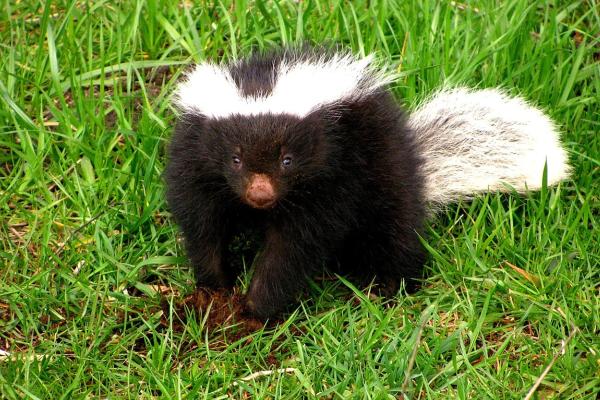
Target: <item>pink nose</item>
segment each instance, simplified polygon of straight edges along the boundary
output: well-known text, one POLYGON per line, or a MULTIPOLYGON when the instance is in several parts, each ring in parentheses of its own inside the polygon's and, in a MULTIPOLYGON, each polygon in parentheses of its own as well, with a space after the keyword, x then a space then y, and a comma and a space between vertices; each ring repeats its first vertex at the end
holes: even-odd
POLYGON ((274 188, 270 178, 266 175, 262 174, 255 174, 251 176, 250 181, 247 187, 245 195, 247 203, 252 207, 262 209, 267 208, 274 204, 276 200, 276 196, 274 188))

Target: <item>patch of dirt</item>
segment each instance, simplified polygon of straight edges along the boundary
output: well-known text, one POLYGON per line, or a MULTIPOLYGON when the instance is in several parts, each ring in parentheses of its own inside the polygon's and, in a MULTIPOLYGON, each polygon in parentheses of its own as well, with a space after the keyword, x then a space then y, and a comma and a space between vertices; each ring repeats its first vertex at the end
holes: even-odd
POLYGON ((177 308, 177 314, 183 322, 186 318, 186 309, 192 311, 198 319, 206 319, 206 323, 205 328, 211 333, 216 331, 221 328, 231 327, 235 325, 235 329, 227 334, 228 338, 235 340, 242 338, 264 327, 270 327, 276 325, 279 320, 270 320, 266 322, 248 315, 244 309, 244 296, 236 289, 232 290, 222 289, 217 290, 199 289, 192 294, 183 299, 177 308))
MULTIPOLYGON (((595 37, 596 40, 589 39, 596 42, 592 46, 593 50, 592 54, 595 61, 600 61, 600 39, 600 34, 597 34, 595 37)), ((585 43, 584 36, 581 32, 577 31, 573 31, 571 35, 571 39, 572 39, 576 47, 580 47, 581 45, 585 43)))

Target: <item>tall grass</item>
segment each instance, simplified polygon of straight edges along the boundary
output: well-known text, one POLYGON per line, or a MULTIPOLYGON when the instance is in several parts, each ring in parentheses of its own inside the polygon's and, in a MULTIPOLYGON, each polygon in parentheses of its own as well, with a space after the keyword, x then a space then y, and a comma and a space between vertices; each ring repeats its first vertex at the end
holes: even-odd
POLYGON ((440 1, 201 1, 5 1, 0 16, 0 391, 5 398, 142 397, 203 398, 523 398, 531 389, 538 398, 597 398, 600 388, 600 285, 599 200, 600 190, 600 6, 595 0, 531 2, 521 0, 460 2, 440 1), (340 43, 358 53, 375 53, 401 74, 394 90, 409 108, 442 84, 465 84, 476 87, 500 86, 543 107, 561 126, 574 169, 573 178, 560 186, 523 197, 491 194, 450 208, 431 221, 427 243, 430 255, 422 290, 411 296, 401 294, 388 306, 339 279, 314 282, 304 302, 281 322, 240 338, 234 325, 208 331, 205 318, 176 312, 184 296, 193 290, 193 280, 165 205, 161 177, 173 116, 168 97, 188 63, 205 59, 219 60, 243 56, 251 51, 300 41, 340 43))

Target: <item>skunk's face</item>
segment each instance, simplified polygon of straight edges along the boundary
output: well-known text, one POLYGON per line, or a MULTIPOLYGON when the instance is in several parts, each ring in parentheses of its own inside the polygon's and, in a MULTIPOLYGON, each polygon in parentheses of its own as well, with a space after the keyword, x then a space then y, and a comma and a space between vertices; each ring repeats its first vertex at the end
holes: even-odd
MULTIPOLYGON (((346 122, 341 120, 342 114, 351 115, 367 101, 372 94, 380 93, 389 80, 386 74, 374 71, 371 57, 355 58, 351 54, 299 49, 266 54, 262 54, 220 65, 209 62, 203 62, 195 66, 178 86, 174 99, 182 118, 178 124, 171 149, 172 158, 179 160, 169 173, 195 188, 194 182, 226 183, 244 203, 254 208, 265 209, 274 207, 283 200, 294 201, 290 196, 310 196, 315 194, 310 185, 332 179, 343 165, 354 162, 352 154, 343 154, 345 126, 357 124, 360 115, 369 115, 368 108, 346 122)), ((218 192, 225 196, 230 193, 218 192)))
POLYGON ((220 145, 211 147, 219 154, 212 154, 211 158, 221 160, 222 173, 231 188, 245 204, 258 209, 268 209, 273 207, 297 187, 323 169, 328 152, 328 147, 325 141, 324 129, 317 116, 310 116, 302 119, 284 115, 258 115, 260 116, 233 117, 211 121, 209 128, 220 141, 220 145))

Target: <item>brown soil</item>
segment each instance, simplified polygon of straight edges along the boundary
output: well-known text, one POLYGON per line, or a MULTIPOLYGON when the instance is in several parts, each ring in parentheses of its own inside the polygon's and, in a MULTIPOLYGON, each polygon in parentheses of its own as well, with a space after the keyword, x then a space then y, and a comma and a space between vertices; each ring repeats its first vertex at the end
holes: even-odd
POLYGON ((235 289, 232 291, 225 289, 214 290, 202 289, 198 289, 197 291, 183 299, 178 308, 178 315, 184 320, 186 308, 187 309, 195 312, 197 318, 202 319, 206 318, 206 324, 205 328, 210 332, 223 328, 235 325, 235 337, 244 337, 266 326, 271 326, 278 321, 272 321, 266 322, 248 315, 244 310, 244 296, 235 289))

